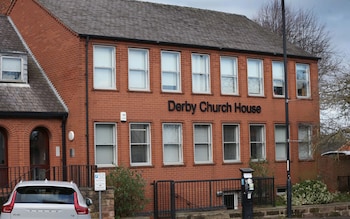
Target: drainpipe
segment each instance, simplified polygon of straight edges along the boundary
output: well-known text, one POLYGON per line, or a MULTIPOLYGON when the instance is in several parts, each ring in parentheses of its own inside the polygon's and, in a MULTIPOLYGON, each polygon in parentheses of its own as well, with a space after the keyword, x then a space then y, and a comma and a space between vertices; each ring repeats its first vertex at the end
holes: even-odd
POLYGON ((62 118, 62 126, 61 124, 62 132, 62 168, 63 166, 62 171, 63 181, 67 181, 67 167, 66 146, 67 148, 66 141, 66 125, 68 114, 64 114, 62 118))
MULTIPOLYGON (((88 87, 89 87, 88 81, 89 73, 88 69, 89 67, 89 60, 88 58, 89 52, 88 48, 89 44, 89 36, 86 36, 85 48, 86 50, 86 58, 85 62, 86 71, 85 75, 86 85, 86 110, 85 108, 86 114, 86 152, 87 166, 89 166, 90 165, 89 160, 90 160, 89 151, 89 91, 88 87)), ((90 177, 88 176, 89 178, 87 179, 90 179, 90 177)))

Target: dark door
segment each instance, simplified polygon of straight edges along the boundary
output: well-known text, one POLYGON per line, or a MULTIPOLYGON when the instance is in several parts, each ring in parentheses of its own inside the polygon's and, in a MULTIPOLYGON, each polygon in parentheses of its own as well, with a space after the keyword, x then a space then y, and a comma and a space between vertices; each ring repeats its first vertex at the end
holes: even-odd
POLYGON ((49 179, 49 170, 50 166, 49 159, 49 141, 48 134, 46 130, 42 128, 36 128, 38 129, 33 130, 30 137, 30 155, 31 175, 33 180, 40 180, 49 179))
POLYGON ((7 157, 7 141, 5 133, 1 128, 0 131, 0 187, 5 187, 8 183, 8 174, 7 157))

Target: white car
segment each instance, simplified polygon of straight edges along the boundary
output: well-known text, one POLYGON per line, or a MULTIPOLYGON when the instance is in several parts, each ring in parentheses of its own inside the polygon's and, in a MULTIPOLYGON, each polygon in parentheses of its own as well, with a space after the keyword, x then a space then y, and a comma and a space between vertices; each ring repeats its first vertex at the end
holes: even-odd
POLYGON ((50 181, 47 180, 43 181, 25 181, 21 182, 16 185, 7 202, 2 207, 0 219, 38 219, 42 218, 49 219, 91 219, 91 217, 88 206, 92 204, 91 199, 84 199, 76 184, 72 182, 56 181, 50 181))

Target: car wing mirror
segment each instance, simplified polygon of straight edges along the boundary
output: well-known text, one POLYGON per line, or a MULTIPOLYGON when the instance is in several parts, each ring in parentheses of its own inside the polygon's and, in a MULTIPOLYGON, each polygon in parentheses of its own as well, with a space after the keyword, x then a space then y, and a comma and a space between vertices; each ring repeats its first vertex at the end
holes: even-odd
POLYGON ((90 198, 86 198, 86 204, 87 206, 91 206, 93 203, 91 199, 90 198))

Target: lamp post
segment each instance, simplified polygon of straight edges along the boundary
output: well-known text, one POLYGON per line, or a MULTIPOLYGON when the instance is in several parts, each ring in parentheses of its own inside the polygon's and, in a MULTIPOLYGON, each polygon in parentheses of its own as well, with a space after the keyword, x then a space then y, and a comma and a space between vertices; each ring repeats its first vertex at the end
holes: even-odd
POLYGON ((291 218, 292 213, 291 200, 292 202, 291 185, 290 163, 290 149, 289 128, 289 117, 288 96, 288 84, 287 63, 287 59, 286 30, 285 11, 285 7, 284 0, 280 0, 282 1, 282 15, 283 37, 283 46, 284 68, 284 74, 285 82, 284 86, 285 90, 285 118, 286 140, 286 146, 287 154, 286 161, 287 183, 287 218, 291 218))

